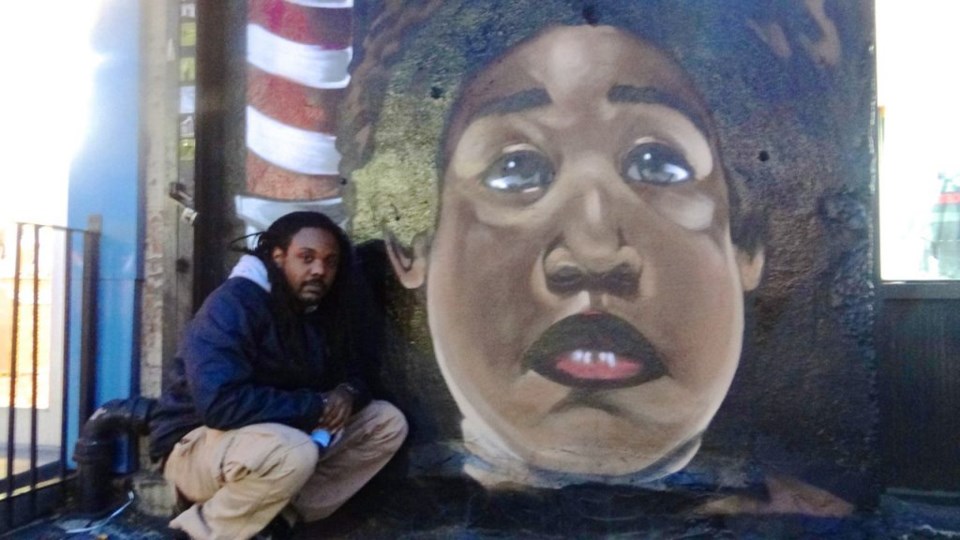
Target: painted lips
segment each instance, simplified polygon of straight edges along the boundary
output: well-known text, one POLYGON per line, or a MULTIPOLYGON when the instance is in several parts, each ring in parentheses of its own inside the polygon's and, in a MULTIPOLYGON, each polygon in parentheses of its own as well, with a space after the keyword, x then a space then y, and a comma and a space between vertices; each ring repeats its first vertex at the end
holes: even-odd
POLYGON ((617 380, 634 377, 644 368, 642 360, 622 356, 612 352, 578 349, 573 352, 562 354, 557 358, 554 367, 560 371, 578 379, 591 380, 617 380))
POLYGON ((552 325, 524 354, 524 366, 551 380, 570 387, 601 389, 621 388, 637 385, 658 378, 666 373, 663 363, 652 344, 627 322, 617 317, 602 312, 570 316, 552 325))

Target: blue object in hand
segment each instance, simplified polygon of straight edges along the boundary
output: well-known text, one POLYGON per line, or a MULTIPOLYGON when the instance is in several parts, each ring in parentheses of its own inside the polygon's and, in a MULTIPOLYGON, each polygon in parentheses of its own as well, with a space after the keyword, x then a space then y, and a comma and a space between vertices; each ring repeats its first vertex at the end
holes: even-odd
POLYGON ((323 428, 317 428, 311 432, 311 437, 321 450, 327 449, 333 443, 333 435, 327 430, 323 428))

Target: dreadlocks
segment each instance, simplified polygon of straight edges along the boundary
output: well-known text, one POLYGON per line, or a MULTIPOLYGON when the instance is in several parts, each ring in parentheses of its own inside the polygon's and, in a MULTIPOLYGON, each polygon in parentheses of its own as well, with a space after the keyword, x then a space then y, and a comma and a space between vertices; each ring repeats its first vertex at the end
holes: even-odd
POLYGON ((310 211, 300 211, 287 214, 278 219, 265 231, 260 234, 254 249, 248 252, 261 260, 266 268, 271 287, 271 308, 278 322, 282 344, 290 358, 298 362, 304 362, 308 353, 305 349, 300 320, 302 310, 293 291, 281 270, 273 260, 273 251, 278 248, 286 253, 294 236, 303 229, 314 228, 329 232, 336 239, 340 252, 336 279, 317 307, 320 323, 323 327, 328 347, 335 353, 348 353, 350 328, 348 313, 352 311, 347 299, 352 286, 354 273, 351 268, 353 264, 352 249, 350 242, 343 230, 331 219, 322 213, 310 211))

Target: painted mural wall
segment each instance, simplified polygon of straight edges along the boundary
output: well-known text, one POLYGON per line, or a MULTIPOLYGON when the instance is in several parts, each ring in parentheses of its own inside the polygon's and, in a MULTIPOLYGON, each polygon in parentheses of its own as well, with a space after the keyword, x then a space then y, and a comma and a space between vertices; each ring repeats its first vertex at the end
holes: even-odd
POLYGON ((464 478, 484 489, 540 490, 585 484, 676 493, 711 493, 698 501, 700 511, 844 514, 875 499, 871 264, 871 209, 873 75, 871 2, 827 0, 708 2, 685 1, 467 0, 364 1, 249 0, 246 21, 245 186, 234 198, 236 215, 252 233, 293 208, 319 208, 341 220, 360 245, 385 311, 370 316, 382 322, 386 353, 379 370, 381 391, 410 417, 411 437, 404 459, 408 475, 464 478))

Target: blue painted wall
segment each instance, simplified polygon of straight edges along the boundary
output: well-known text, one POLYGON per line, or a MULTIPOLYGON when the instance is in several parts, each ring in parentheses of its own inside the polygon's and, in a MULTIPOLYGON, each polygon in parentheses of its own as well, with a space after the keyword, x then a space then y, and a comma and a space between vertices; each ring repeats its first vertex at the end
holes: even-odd
POLYGON ((101 59, 94 76, 88 132, 71 169, 69 186, 68 223, 71 228, 86 228, 89 215, 102 215, 101 261, 97 318, 99 331, 95 400, 97 406, 109 400, 138 394, 139 344, 139 283, 142 278, 142 223, 140 173, 141 166, 139 97, 140 87, 140 12, 138 2, 109 0, 104 3, 92 36, 92 49, 101 59))

